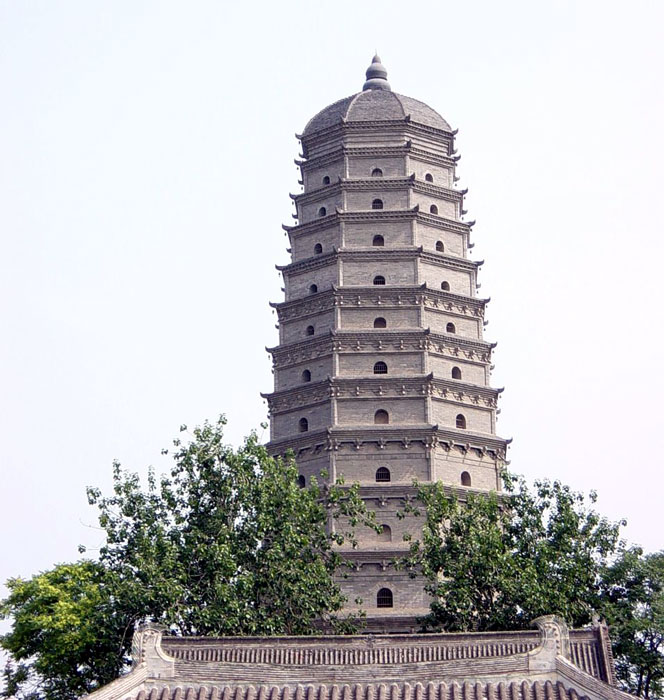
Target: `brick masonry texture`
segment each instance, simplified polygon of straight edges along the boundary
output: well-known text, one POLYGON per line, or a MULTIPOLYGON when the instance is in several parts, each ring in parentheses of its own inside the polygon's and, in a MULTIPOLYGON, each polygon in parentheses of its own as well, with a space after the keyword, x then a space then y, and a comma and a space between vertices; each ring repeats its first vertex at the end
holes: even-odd
POLYGON ((445 121, 427 106, 387 91, 371 90, 331 106, 308 124, 302 139, 302 193, 293 196, 298 223, 288 228, 292 263, 282 268, 286 302, 276 304, 280 322, 280 345, 272 350, 275 358, 275 392, 267 396, 271 417, 271 453, 277 455, 292 447, 304 480, 343 477, 347 483, 359 482, 369 503, 378 488, 389 508, 380 511, 389 541, 364 533, 357 551, 347 554, 353 565, 343 586, 352 608, 357 596, 370 617, 383 619, 384 611, 377 608, 376 594, 379 587, 389 587, 395 600, 390 615, 414 618, 428 607, 422 581, 394 569, 388 549, 403 548, 405 529, 419 529, 419 523, 402 524, 396 515, 414 481, 438 481, 463 491, 461 479, 474 490, 499 489, 498 473, 505 459, 505 441, 496 436, 496 394, 491 392, 488 354, 483 339, 484 301, 476 297, 477 267, 468 257, 470 229, 461 219, 464 193, 455 188, 454 135, 445 121), (376 469, 389 464, 391 482, 376 482, 376 469), (323 344, 312 348, 310 329, 323 344), (377 421, 376 412, 385 410, 388 419, 377 421))

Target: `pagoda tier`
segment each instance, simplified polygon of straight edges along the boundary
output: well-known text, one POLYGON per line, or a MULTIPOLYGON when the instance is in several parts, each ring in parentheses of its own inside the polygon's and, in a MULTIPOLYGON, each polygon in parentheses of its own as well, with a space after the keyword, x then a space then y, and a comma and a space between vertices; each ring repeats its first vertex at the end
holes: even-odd
POLYGON ((361 93, 329 106, 310 121, 302 136, 301 193, 294 195, 296 225, 283 226, 289 239, 290 262, 277 268, 283 274, 285 299, 273 305, 279 318, 279 345, 270 349, 274 367, 274 392, 266 394, 271 420, 270 454, 295 453, 302 484, 342 478, 346 484, 359 483, 361 495, 382 526, 379 534, 368 528, 358 533, 359 548, 343 552, 349 562, 348 578, 341 581, 350 608, 364 608, 370 620, 401 620, 400 627, 427 611, 429 603, 422 580, 394 567, 394 561, 407 551, 409 537, 419 537, 421 520, 401 517, 404 504, 416 495, 415 483, 439 482, 463 496, 470 491, 499 490, 507 442, 496 435, 497 401, 500 391, 490 386, 492 344, 483 339, 486 300, 476 297, 479 263, 469 259, 471 223, 462 220, 465 191, 456 189, 454 133, 439 115, 422 103, 394 94, 377 78, 361 93))

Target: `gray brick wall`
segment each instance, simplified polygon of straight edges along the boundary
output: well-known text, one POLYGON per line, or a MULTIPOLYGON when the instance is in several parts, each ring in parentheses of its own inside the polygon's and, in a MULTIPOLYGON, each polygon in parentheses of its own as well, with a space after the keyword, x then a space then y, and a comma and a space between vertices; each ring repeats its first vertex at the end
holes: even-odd
POLYGON ((431 478, 461 489, 461 474, 468 472, 473 489, 486 490, 498 487, 497 475, 504 459, 504 444, 495 435, 495 409, 473 395, 489 385, 489 368, 462 346, 452 355, 458 339, 481 340, 483 319, 475 315, 476 269, 463 262, 467 257, 467 232, 445 223, 444 219, 459 219, 459 195, 432 190, 430 186, 453 189, 454 169, 450 158, 451 138, 404 123, 398 126, 335 129, 329 137, 309 138, 304 150, 309 160, 303 167, 304 195, 298 202, 301 226, 289 231, 293 262, 316 261, 315 245, 319 243, 325 256, 337 249, 345 251, 320 267, 284 271, 284 285, 289 305, 280 324, 280 340, 286 355, 275 374, 275 390, 291 392, 273 398, 272 439, 297 443, 298 467, 307 482, 324 471, 361 484, 361 492, 380 523, 390 527, 391 540, 368 529, 358 532, 360 547, 347 555, 355 562, 343 584, 352 602, 359 595, 370 615, 384 613, 375 607, 377 590, 384 586, 393 590, 395 611, 425 613, 429 602, 421 582, 389 564, 393 552, 404 548, 403 534, 420 535, 421 520, 397 517, 414 480, 424 482, 431 478), (441 384, 423 378, 428 374, 463 386, 463 397, 441 393, 441 384), (307 222, 320 222, 317 211, 324 206, 330 215, 338 205, 347 215, 330 218, 313 232, 307 222), (440 291, 442 282, 448 282, 451 294, 469 298, 468 303, 443 295, 421 294, 421 285, 440 291), (427 216, 432 203, 438 207, 438 225, 408 211, 417 204, 427 216), (314 447, 298 426, 302 417, 309 421, 309 433, 318 433, 314 447), (390 483, 376 483, 376 470, 383 465, 391 471, 390 483), (380 408, 390 414, 389 425, 374 425, 374 414, 380 408), (312 346, 306 328, 315 327, 315 337, 329 339, 325 346, 312 346), (388 374, 375 375, 372 368, 379 359, 388 365, 388 374), (429 343, 426 329, 449 340, 429 343), (456 415, 464 414, 468 428, 456 429, 456 415), (385 318, 387 329, 374 329, 374 319, 385 318), (375 275, 385 276, 386 286, 373 286, 375 275), (415 183, 389 182, 415 174, 415 183), (383 200, 383 211, 371 209, 373 199, 383 200), (311 386, 301 380, 304 369, 311 371, 311 386), (436 448, 435 424, 445 436, 436 448), (462 370, 461 380, 451 379, 453 366, 462 370), (435 259, 426 260, 416 253, 418 246, 435 259), (383 236, 384 247, 373 246, 375 235, 383 236), (319 297, 309 295, 310 284, 318 285, 319 297), (444 254, 436 253, 436 241, 443 241, 444 254), (447 334, 447 323, 454 323, 455 335, 447 334), (331 377, 331 387, 314 385, 331 377), (375 167, 383 171, 382 177, 370 176, 375 167), (325 175, 330 176, 331 186, 322 186, 325 175), (359 382, 355 389, 344 378, 359 382), (426 183, 426 174, 433 175, 433 183, 426 183))

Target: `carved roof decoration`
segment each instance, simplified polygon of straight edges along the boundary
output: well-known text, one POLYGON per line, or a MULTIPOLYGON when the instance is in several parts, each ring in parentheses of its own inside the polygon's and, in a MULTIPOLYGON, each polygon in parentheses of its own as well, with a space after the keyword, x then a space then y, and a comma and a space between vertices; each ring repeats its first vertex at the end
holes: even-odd
POLYGON ((486 365, 491 363, 491 351, 497 344, 484 341, 472 340, 459 336, 438 334, 425 329, 415 329, 411 331, 382 329, 370 331, 336 331, 314 338, 307 338, 297 342, 265 349, 273 356, 274 367, 290 366, 329 355, 334 352, 351 353, 373 353, 377 351, 394 352, 428 352, 457 359, 479 365, 486 365))
POLYGON ((305 449, 336 451, 345 448, 350 451, 357 452, 365 445, 382 451, 391 443, 407 449, 411 443, 419 442, 427 449, 442 449, 446 451, 457 449, 464 453, 474 450, 478 456, 488 455, 490 459, 505 460, 506 447, 511 441, 492 434, 476 433, 444 426, 424 424, 397 425, 336 426, 332 428, 294 435, 268 444, 268 449, 271 455, 282 455, 292 449, 296 454, 305 449))
POLYGON ((467 383, 456 380, 428 375, 390 375, 358 377, 340 377, 330 378, 284 390, 261 394, 268 402, 270 414, 286 413, 319 404, 334 399, 366 399, 374 401, 381 398, 399 397, 424 398, 429 397, 461 405, 469 405, 480 409, 495 408, 502 389, 467 383))
POLYGON ((538 631, 471 633, 425 634, 244 638, 170 637, 158 625, 145 625, 135 632, 132 648, 132 667, 129 673, 86 697, 90 700, 597 700, 631 700, 631 696, 616 689, 605 625, 600 623, 589 629, 571 630, 557 617, 549 614, 534 621, 538 631))
POLYGON ((271 302, 270 306, 276 309, 280 322, 302 318, 327 310, 336 306, 344 306, 378 308, 400 308, 408 306, 430 306, 463 316, 482 317, 490 298, 480 298, 457 294, 429 287, 425 284, 419 285, 378 287, 374 285, 362 287, 338 287, 334 284, 332 289, 323 290, 315 294, 283 302, 271 302))

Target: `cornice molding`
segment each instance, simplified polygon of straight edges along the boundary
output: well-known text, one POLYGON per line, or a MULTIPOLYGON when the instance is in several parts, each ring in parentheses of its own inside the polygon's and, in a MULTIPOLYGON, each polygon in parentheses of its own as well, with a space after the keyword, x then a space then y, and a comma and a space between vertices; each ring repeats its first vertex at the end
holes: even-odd
POLYGON ((486 305, 491 299, 471 297, 451 293, 429 287, 425 285, 399 286, 333 287, 313 295, 278 303, 270 303, 271 307, 276 309, 280 322, 289 321, 309 317, 318 313, 322 313, 336 307, 360 307, 377 309, 400 308, 415 306, 423 306, 441 310, 451 314, 475 318, 483 318, 486 305))
MULTIPOLYGON (((482 265, 484 261, 475 261, 465 258, 442 253, 425 250, 423 246, 408 246, 395 248, 341 248, 333 247, 331 252, 284 265, 275 265, 276 269, 285 274, 296 274, 326 267, 333 264, 338 260, 353 262, 381 262, 410 261, 419 258, 425 262, 441 267, 469 271, 475 271, 482 265)), ((392 285, 385 285, 386 289, 392 285)), ((343 287, 347 290, 352 287, 343 287)))
POLYGON ((281 456, 290 450, 297 456, 323 454, 330 452, 344 451, 355 453, 363 450, 384 451, 389 445, 407 450, 415 443, 420 443, 426 450, 458 451, 463 454, 473 452, 477 458, 504 462, 507 446, 510 441, 495 435, 474 433, 433 425, 420 425, 402 426, 390 425, 384 426, 350 427, 342 428, 338 426, 314 433, 304 433, 270 442, 266 447, 272 456, 281 456))
POLYGON ((408 140, 408 134, 428 137, 432 142, 445 144, 449 151, 453 151, 454 136, 455 132, 436 128, 413 121, 408 114, 404 119, 389 120, 341 121, 311 134, 302 136, 301 140, 303 156, 308 159, 310 152, 317 147, 333 141, 341 141, 347 136, 359 133, 376 133, 402 135, 408 140))
POLYGON ((433 333, 428 329, 419 329, 410 331, 381 329, 369 331, 332 331, 313 342, 307 339, 298 342, 266 349, 273 357, 273 364, 275 368, 287 367, 331 355, 336 352, 344 353, 407 352, 430 352, 441 356, 485 366, 491 363, 491 351, 496 345, 485 341, 473 340, 453 335, 433 333))
POLYGON ((408 399, 425 399, 429 397, 435 400, 492 411, 497 407, 497 399, 502 390, 480 385, 472 384, 432 375, 386 375, 369 375, 360 378, 330 377, 318 382, 303 384, 290 388, 260 395, 267 400, 270 415, 283 414, 335 400, 369 400, 373 401, 399 398, 408 399))
POLYGON ((332 330, 317 336, 309 336, 295 342, 287 344, 280 344, 276 346, 264 348, 268 353, 274 355, 302 351, 306 352, 311 351, 316 352, 321 346, 325 346, 325 354, 329 354, 332 350, 332 330))
POLYGON ((296 262, 292 262, 285 265, 275 265, 275 269, 286 274, 297 274, 314 270, 336 264, 339 259, 339 250, 335 245, 330 252, 312 257, 296 262))
MULTIPOLYGON (((420 488, 411 482, 407 483, 390 481, 392 482, 364 484, 360 481, 360 493, 364 500, 375 499, 386 503, 381 503, 380 507, 386 507, 390 501, 396 501, 413 500, 417 498, 420 488)), ((447 495, 455 495, 460 501, 465 501, 468 494, 486 494, 488 490, 446 484, 442 486, 447 495)), ((351 483, 338 487, 346 491, 352 487, 351 483)), ((431 481, 421 481, 421 485, 436 483, 431 481)))
POLYGON ((308 222, 291 226, 283 224, 282 229, 287 232, 291 240, 299 235, 312 233, 345 223, 357 223, 370 221, 376 223, 398 221, 417 221, 441 229, 468 236, 475 222, 465 222, 430 214, 420 211, 416 205, 413 209, 388 210, 342 211, 338 209, 335 212, 308 222))
POLYGON ((391 262, 395 260, 413 260, 419 258, 443 267, 461 269, 474 272, 483 263, 444 253, 425 250, 423 246, 409 246, 397 248, 341 248, 336 251, 342 260, 370 262, 376 261, 385 262, 391 262))
POLYGON ((418 147, 411 147, 409 150, 409 157, 413 159, 433 165, 448 167, 454 170, 460 157, 456 155, 447 155, 441 154, 418 147))
POLYGON ((342 160, 346 157, 355 158, 410 157, 422 162, 454 169, 458 158, 413 146, 412 141, 408 140, 404 144, 393 146, 386 145, 376 146, 347 146, 343 144, 333 150, 310 158, 305 160, 295 159, 295 163, 303 172, 323 167, 342 160))
POLYGON ((462 204, 465 191, 452 189, 439 186, 416 179, 415 173, 405 177, 383 177, 354 179, 348 178, 340 178, 336 183, 302 193, 290 193, 290 197, 298 206, 317 201, 336 193, 356 191, 366 192, 379 191, 395 191, 411 189, 415 192, 431 195, 446 201, 462 204))
MULTIPOLYGON (((384 546, 377 540, 366 539, 361 541, 357 549, 349 544, 345 544, 335 549, 343 559, 346 567, 358 572, 365 566, 379 566, 383 572, 396 573, 395 560, 405 558, 409 551, 409 543, 402 542, 400 548, 398 541, 388 543, 384 546)), ((416 527, 416 521, 412 520, 411 524, 416 527)))

